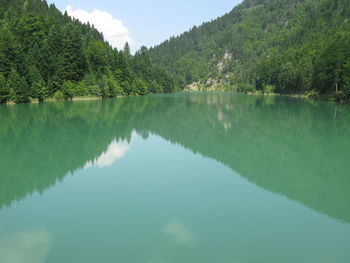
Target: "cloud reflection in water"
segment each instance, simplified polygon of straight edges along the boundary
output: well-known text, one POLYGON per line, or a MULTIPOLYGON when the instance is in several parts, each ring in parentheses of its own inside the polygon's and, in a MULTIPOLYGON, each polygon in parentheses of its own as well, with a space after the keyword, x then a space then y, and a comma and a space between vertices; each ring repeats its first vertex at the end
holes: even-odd
POLYGON ((46 230, 42 229, 34 231, 19 232, 0 239, 0 262, 9 263, 45 263, 48 253, 51 247, 52 241, 52 234, 46 230))
POLYGON ((108 147, 108 149, 103 153, 95 160, 94 161, 90 161, 85 165, 85 169, 95 165, 100 168, 104 168, 108 167, 112 165, 120 159, 124 157, 126 153, 129 149, 130 148, 130 144, 126 142, 121 142, 113 141, 108 147))
POLYGON ((184 224, 178 221, 172 221, 166 225, 163 230, 163 233, 168 236, 171 237, 174 242, 180 245, 186 246, 187 247, 192 246, 195 242, 195 236, 191 230, 184 224))

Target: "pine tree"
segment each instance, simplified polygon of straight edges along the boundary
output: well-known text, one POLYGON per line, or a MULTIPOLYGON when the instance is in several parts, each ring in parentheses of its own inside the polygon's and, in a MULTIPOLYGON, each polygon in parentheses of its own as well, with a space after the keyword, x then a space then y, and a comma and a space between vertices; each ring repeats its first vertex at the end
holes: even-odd
POLYGON ((132 75, 131 71, 132 71, 130 60, 131 59, 122 52, 119 52, 119 54, 117 58, 116 65, 118 69, 120 74, 119 79, 120 82, 129 81, 133 80, 132 79, 132 75))
POLYGON ((130 51, 130 47, 128 42, 126 42, 124 46, 124 47, 123 51, 125 56, 129 57, 131 53, 130 51))
POLYGON ((155 94, 157 93, 161 93, 163 92, 163 88, 154 80, 152 80, 150 84, 149 89, 150 92, 155 94))
POLYGON ((65 29, 63 42, 62 57, 60 60, 60 63, 58 71, 58 76, 62 82, 67 81, 80 81, 84 77, 87 67, 86 59, 83 52, 82 40, 80 34, 78 34, 72 25, 68 25, 65 29))
POLYGON ((128 81, 124 81, 121 85, 123 90, 126 95, 131 95, 133 90, 132 87, 128 81))
POLYGON ((62 92, 64 96, 64 99, 69 100, 71 100, 73 98, 75 90, 75 86, 77 86, 71 81, 65 81, 62 87, 62 92))
POLYGON ((350 100, 350 57, 345 64, 344 67, 343 87, 344 97, 345 95, 345 100, 350 100))
MULTIPOLYGON (((63 98, 69 99, 73 96, 80 96, 91 95, 107 97, 113 97, 121 95, 145 94, 149 92, 148 87, 153 80, 162 86, 168 82, 167 75, 162 74, 155 76, 160 66, 155 67, 151 61, 146 47, 142 47, 135 57, 131 55, 129 43, 125 44, 124 50, 119 51, 108 44, 104 39, 102 34, 89 24, 83 24, 76 20, 69 17, 67 13, 63 14, 52 4, 48 6, 46 1, 40 0, 0 0, 0 25, 0 72, 6 80, 6 88, 2 87, 3 101, 7 100, 7 89, 11 88, 11 99, 19 103, 29 101, 29 97, 41 101, 48 97, 63 98), (16 73, 10 71, 15 68, 16 73)), ((158 86, 152 90, 159 92, 163 89, 158 86)))
POLYGON ((3 74, 3 73, 0 72, 0 104, 6 103, 9 99, 9 91, 7 85, 6 80, 3 74))
POLYGON ((18 103, 27 103, 30 101, 29 97, 30 93, 29 90, 28 85, 23 77, 21 77, 15 69, 12 69, 12 70, 9 76, 7 86, 10 91, 10 98, 13 102, 18 103))
POLYGON ((5 77, 8 77, 11 71, 11 70, 15 65, 17 61, 18 49, 18 44, 15 39, 12 33, 6 24, 0 29, 0 72, 4 73, 5 77))
POLYGON ((137 79, 136 81, 135 79, 135 91, 136 95, 146 95, 148 92, 148 88, 145 82, 141 79, 137 79))
POLYGON ((43 79, 39 71, 36 67, 37 66, 32 65, 29 69, 29 71, 27 77, 27 82, 30 87, 30 96, 39 100, 39 101, 43 101, 48 95, 48 92, 45 81, 43 79))

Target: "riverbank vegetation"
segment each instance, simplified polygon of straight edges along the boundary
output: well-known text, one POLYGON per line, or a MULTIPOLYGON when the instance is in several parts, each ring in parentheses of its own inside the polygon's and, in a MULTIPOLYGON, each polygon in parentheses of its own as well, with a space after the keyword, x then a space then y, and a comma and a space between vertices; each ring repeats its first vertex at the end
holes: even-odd
POLYGON ((49 5, 43 0, 0 0, 0 103, 25 103, 30 101, 61 100, 90 96, 103 98, 134 95, 144 95, 150 93, 169 93, 182 90, 233 91, 248 93, 294 95, 305 96, 316 99, 331 99, 337 101, 350 101, 350 6, 347 0, 245 0, 230 12, 221 17, 168 40, 158 46, 149 49, 142 47, 135 55, 131 55, 128 43, 123 50, 114 49, 105 41, 102 34, 89 24, 83 24, 58 10, 53 4, 49 5))
POLYGON ((244 92, 253 92, 287 94, 300 94, 315 98, 332 99, 340 101, 350 100, 350 6, 348 0, 246 0, 226 15, 198 27, 194 27, 180 36, 171 38, 160 45, 151 49, 150 53, 153 61, 174 73, 181 87, 194 90, 232 90, 244 92))
POLYGON ((104 39, 103 35, 95 29, 93 25, 80 23, 79 21, 61 13, 53 4, 48 5, 46 1, 38 0, 0 0, 0 103, 5 103, 10 101, 14 103, 26 103, 34 100, 43 101, 49 99, 62 100, 85 96, 94 96, 102 98, 132 95, 143 95, 151 92, 153 93, 172 92, 176 90, 175 80, 171 73, 162 66, 153 64, 152 65, 144 47, 134 55, 130 55, 130 46, 126 43, 124 50, 118 50, 110 46, 104 39))

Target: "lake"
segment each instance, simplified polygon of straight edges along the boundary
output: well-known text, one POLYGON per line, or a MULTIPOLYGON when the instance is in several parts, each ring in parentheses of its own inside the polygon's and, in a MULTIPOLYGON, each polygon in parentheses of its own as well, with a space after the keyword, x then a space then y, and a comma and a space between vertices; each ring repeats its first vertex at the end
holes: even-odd
POLYGON ((248 96, 231 93, 180 93, 172 95, 157 95, 96 101, 58 102, 24 105, 0 106, 0 263, 76 263, 83 262, 152 263, 350 263, 350 106, 310 101, 295 98, 267 96, 248 96))

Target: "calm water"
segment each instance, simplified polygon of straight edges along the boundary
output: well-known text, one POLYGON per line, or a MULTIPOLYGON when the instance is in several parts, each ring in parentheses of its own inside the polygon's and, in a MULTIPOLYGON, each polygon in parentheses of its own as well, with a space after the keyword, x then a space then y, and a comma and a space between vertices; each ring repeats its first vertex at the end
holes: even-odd
POLYGON ((278 97, 259 97, 229 94, 205 94, 156 96, 99 101, 50 103, 35 105, 0 106, 0 263, 246 263, 350 263, 350 106, 310 102, 298 99, 278 97))

